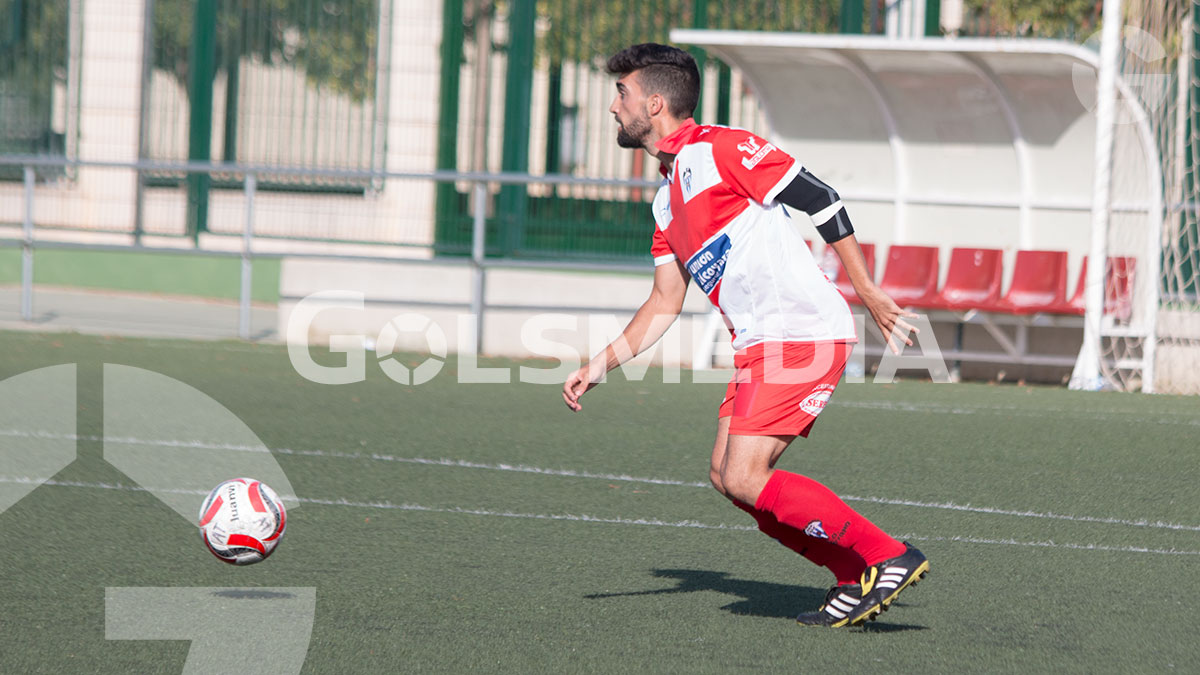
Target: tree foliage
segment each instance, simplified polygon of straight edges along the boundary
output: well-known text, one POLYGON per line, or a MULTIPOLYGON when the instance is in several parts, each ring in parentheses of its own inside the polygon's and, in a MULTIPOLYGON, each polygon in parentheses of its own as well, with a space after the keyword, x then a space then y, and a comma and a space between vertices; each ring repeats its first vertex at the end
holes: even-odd
MULTIPOLYGON (((61 135, 54 134, 51 129, 55 86, 65 82, 67 77, 67 0, 49 0, 42 2, 27 0, 0 0, 0 152, 28 153, 61 151, 61 135)), ((12 178, 11 173, 20 169, 0 170, 1 177, 12 178)))
POLYGON ((538 0, 537 9, 541 31, 540 50, 553 61, 602 62, 611 54, 629 45, 644 42, 667 42, 672 28, 706 27, 715 29, 825 32, 836 31, 841 0, 658 0, 538 0))
MULTIPOLYGON (((377 63, 379 3, 394 0, 216 0, 216 62, 218 69, 231 67, 241 57, 251 57, 269 65, 301 67, 313 85, 331 88, 360 101, 374 92, 377 63)), ((47 79, 47 68, 65 68, 68 0, 0 0, 0 77, 10 80, 34 82, 47 79)), ((195 0, 153 0, 154 66, 172 73, 185 88, 188 83, 190 47, 192 42, 195 0)))
POLYGON ((1000 35, 1030 37, 1050 37, 1082 40, 1099 27, 1103 0, 1038 0, 1034 2, 1018 2, 1014 0, 965 0, 965 9, 975 21, 986 25, 990 30, 983 31, 1000 35))
POLYGON ((40 82, 48 83, 55 75, 65 77, 67 54, 67 0, 46 0, 40 3, 29 0, 0 0, 0 78, 14 82, 20 87, 33 86, 40 82))
MULTIPOLYGON (((374 94, 376 76, 378 40, 379 2, 388 0, 216 0, 216 63, 219 70, 235 67, 241 57, 249 57, 272 66, 289 66, 302 69, 312 85, 334 89, 359 101, 374 94)), ((194 25, 194 0, 154 0, 154 66, 172 73, 185 87, 189 76, 189 54, 194 25)))

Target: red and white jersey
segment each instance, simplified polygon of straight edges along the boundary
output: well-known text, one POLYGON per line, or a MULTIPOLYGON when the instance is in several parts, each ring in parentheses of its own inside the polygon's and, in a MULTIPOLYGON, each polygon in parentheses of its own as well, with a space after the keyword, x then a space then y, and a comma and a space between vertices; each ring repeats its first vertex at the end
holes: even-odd
POLYGON ((674 162, 655 198, 652 208, 657 225, 651 246, 656 266, 682 260, 692 278, 726 317, 732 331, 734 349, 739 350, 764 341, 856 341, 850 308, 816 263, 806 243, 783 206, 774 199, 800 173, 801 165, 784 151, 748 131, 720 126, 698 125, 691 120, 657 144, 658 150, 675 155, 674 162))

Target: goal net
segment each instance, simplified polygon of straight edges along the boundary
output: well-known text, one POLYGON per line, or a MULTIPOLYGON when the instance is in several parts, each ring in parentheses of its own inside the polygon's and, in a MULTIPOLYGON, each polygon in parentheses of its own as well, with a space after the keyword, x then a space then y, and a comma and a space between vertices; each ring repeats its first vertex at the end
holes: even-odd
MULTIPOLYGON (((1200 242, 1197 207, 1200 202, 1200 114, 1200 81, 1196 73, 1198 35, 1195 19, 1200 9, 1200 0, 1122 0, 1120 40, 1116 61, 1116 103, 1112 120, 1111 189, 1107 212, 1104 273, 1089 278, 1089 289, 1103 282, 1103 301, 1095 290, 1087 319, 1099 318, 1098 340, 1084 348, 1072 385, 1170 393, 1200 394, 1200 242), (1080 371, 1098 373, 1099 383, 1080 382, 1080 371), (1084 359, 1099 360, 1088 371, 1084 359)), ((1098 111, 1098 134, 1104 134, 1102 107, 1098 111)), ((1089 41, 1100 48, 1103 63, 1104 51, 1099 34, 1089 41)))

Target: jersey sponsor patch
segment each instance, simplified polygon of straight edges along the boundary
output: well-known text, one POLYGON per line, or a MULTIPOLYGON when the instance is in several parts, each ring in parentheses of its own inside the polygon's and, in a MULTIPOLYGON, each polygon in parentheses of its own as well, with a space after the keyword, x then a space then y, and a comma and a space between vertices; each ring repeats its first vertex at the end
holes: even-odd
POLYGON ((831 397, 835 387, 829 384, 820 384, 806 397, 800 402, 799 406, 802 411, 815 417, 822 411, 831 397))
POLYGON ((814 520, 807 524, 804 529, 804 533, 809 537, 829 540, 829 537, 825 531, 821 522, 817 520, 814 520))
POLYGON ((771 152, 778 148, 769 142, 764 145, 760 145, 755 137, 751 136, 737 146, 740 151, 751 156, 742 158, 741 162, 744 168, 748 170, 752 170, 771 152))
POLYGON ((737 145, 738 149, 745 154, 752 155, 756 153, 760 150, 760 146, 757 140, 754 136, 749 136, 742 142, 737 145))
POLYGON ((695 253, 687 262, 687 269, 701 290, 707 295, 711 293, 723 276, 731 243, 727 234, 722 234, 695 253))

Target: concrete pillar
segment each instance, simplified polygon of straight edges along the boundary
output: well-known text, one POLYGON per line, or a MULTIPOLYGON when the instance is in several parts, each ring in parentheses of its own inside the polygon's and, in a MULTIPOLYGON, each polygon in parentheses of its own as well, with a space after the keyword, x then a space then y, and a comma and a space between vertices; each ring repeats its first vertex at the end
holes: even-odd
MULTIPOLYGON (((387 155, 386 168, 390 171, 432 171, 435 167, 438 112, 439 62, 441 3, 424 0, 393 0, 390 48, 390 70, 387 74, 388 117, 386 121, 387 137, 387 155)), ((407 243, 432 244, 434 237, 434 188, 433 183, 389 180, 381 196, 383 203, 378 215, 389 220, 398 240, 407 243)))
MULTIPOLYGON (((82 70, 81 77, 79 158, 86 160, 133 162, 137 160, 140 105, 141 68, 145 0, 86 0, 82 5, 82 70)), ((132 171, 101 169, 81 169, 72 212, 67 220, 69 224, 91 228, 131 228, 133 223, 135 183, 132 171)))

